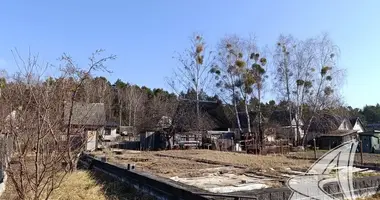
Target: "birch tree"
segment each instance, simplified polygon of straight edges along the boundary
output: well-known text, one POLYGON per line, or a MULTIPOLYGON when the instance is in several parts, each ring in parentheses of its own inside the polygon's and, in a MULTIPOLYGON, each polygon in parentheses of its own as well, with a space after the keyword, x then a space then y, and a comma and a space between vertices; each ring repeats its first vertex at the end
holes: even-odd
POLYGON ((219 95, 227 104, 230 102, 232 103, 237 126, 240 132, 242 132, 242 130, 237 103, 239 98, 239 93, 236 84, 239 79, 240 74, 236 64, 237 59, 234 53, 233 46, 235 47, 240 46, 240 42, 238 37, 234 36, 228 36, 230 37, 223 38, 220 43, 218 47, 217 65, 216 65, 209 71, 215 76, 216 82, 216 86, 220 91, 219 95))
POLYGON ((256 54, 252 56, 255 62, 253 63, 251 67, 251 71, 254 81, 254 87, 257 92, 258 106, 258 112, 257 110, 259 121, 258 126, 259 134, 259 138, 262 146, 264 146, 265 136, 264 137, 264 132, 262 126, 262 116, 261 103, 263 90, 263 86, 264 82, 267 77, 265 68, 264 68, 267 62, 266 58, 262 57, 260 59, 260 56, 257 52, 256 54))
POLYGON ((316 67, 311 69, 313 75, 311 79, 311 85, 307 88, 308 92, 306 97, 306 101, 310 108, 309 108, 311 113, 308 119, 305 118, 306 123, 307 127, 305 131, 305 135, 303 139, 303 145, 305 146, 307 142, 309 131, 310 126, 313 121, 319 115, 321 115, 325 112, 330 110, 330 111, 334 112, 335 108, 341 107, 342 103, 339 93, 344 79, 345 70, 339 68, 338 61, 340 54, 338 46, 334 44, 327 34, 322 34, 324 35, 319 36, 314 39, 314 45, 312 48, 314 51, 314 66, 316 67))
MULTIPOLYGON (((275 74, 275 88, 282 98, 286 99, 287 103, 287 109, 289 113, 289 125, 291 125, 292 119, 292 107, 291 90, 294 84, 291 80, 293 73, 291 69, 292 63, 290 57, 291 53, 289 48, 294 46, 292 37, 285 37, 281 35, 278 42, 275 50, 274 59, 274 64, 276 69, 275 74)), ((292 142, 295 144, 295 141, 292 142)))
POLYGON ((211 71, 215 76, 217 82, 216 86, 221 89, 221 93, 227 92, 227 97, 230 97, 235 110, 236 119, 240 131, 241 129, 240 121, 238 113, 240 112, 237 110, 238 99, 242 99, 244 103, 244 108, 247 119, 247 124, 248 132, 251 132, 251 123, 248 106, 250 98, 253 94, 255 83, 259 95, 261 95, 262 84, 264 77, 265 70, 262 66, 267 62, 265 58, 260 58, 255 42, 254 37, 244 38, 234 35, 226 37, 222 40, 219 46, 219 52, 218 57, 219 65, 211 69, 211 71))
POLYGON ((296 130, 295 134, 298 141, 294 141, 294 144, 301 144, 305 145, 307 138, 308 130, 315 117, 322 111, 328 108, 339 106, 336 102, 340 102, 338 98, 340 86, 337 81, 341 81, 344 74, 344 70, 339 69, 337 65, 337 60, 339 56, 339 49, 331 40, 326 33, 320 36, 303 40, 298 40, 290 36, 280 36, 274 59, 276 68, 276 87, 281 96, 287 99, 289 115, 289 124, 291 124, 293 117, 292 112, 295 113, 296 130), (303 140, 301 140, 300 131, 300 119, 304 122, 306 126, 305 132, 303 140), (304 113, 308 113, 307 117, 304 113))

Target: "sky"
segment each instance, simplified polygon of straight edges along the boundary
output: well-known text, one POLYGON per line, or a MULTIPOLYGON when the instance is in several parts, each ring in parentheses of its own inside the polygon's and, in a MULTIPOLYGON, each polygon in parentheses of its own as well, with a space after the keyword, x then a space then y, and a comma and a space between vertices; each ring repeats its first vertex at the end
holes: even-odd
MULTIPOLYGON (((273 47, 280 34, 290 34, 300 39, 311 37, 327 32, 340 49, 341 53, 339 65, 347 70, 345 83, 342 87, 342 94, 347 105, 354 107, 362 107, 380 102, 379 82, 380 68, 379 50, 380 44, 380 1, 374 0, 360 1, 346 0, 324 0, 314 1, 292 0, 281 1, 275 0, 184 0, 180 1, 176 0, 115 0, 111 1, 89 0, 69 0, 59 1, 37 0, 31 1, 3 0, 0 7, 0 69, 4 69, 10 74, 18 70, 11 50, 17 49, 21 56, 25 58, 29 52, 39 55, 39 61, 59 65, 58 58, 64 53, 70 54, 79 65, 85 67, 89 56, 97 49, 106 49, 105 55, 115 54, 117 59, 106 64, 112 73, 98 72, 97 75, 105 76, 112 82, 118 79, 142 86, 169 89, 164 78, 171 76, 174 68, 178 66, 178 62, 173 58, 176 52, 180 52, 189 46, 189 37, 196 32, 202 34, 209 47, 214 47, 222 37, 231 34, 246 36, 254 34, 259 45, 273 47)), ((54 70, 48 73, 54 74, 54 70)), ((269 94, 268 99, 273 97, 269 94)))

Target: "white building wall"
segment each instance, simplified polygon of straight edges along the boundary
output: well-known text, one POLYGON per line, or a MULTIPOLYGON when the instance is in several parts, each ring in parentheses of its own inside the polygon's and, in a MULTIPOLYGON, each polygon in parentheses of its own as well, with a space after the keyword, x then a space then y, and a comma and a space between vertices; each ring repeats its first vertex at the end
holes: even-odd
POLYGON ((92 151, 96 150, 97 144, 97 130, 89 130, 85 133, 87 134, 87 139, 86 150, 88 151, 92 151))
POLYGON ((115 128, 111 128, 110 135, 107 135, 103 134, 103 138, 106 140, 113 141, 120 135, 118 134, 117 133, 117 129, 115 128))
POLYGON ((355 130, 359 133, 364 132, 364 128, 359 124, 361 123, 356 122, 353 128, 353 130, 355 130))
POLYGON ((338 130, 352 130, 352 127, 349 121, 345 119, 345 121, 344 119, 338 128, 338 130))

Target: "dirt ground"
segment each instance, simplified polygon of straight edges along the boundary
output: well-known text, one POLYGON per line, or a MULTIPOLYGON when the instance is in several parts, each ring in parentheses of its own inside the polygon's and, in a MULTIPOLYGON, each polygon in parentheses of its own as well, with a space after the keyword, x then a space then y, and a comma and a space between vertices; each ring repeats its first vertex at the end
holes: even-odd
POLYGON ((198 187, 213 192, 219 192, 223 193, 230 192, 283 186, 288 177, 283 175, 287 173, 293 170, 301 170, 306 171, 312 163, 308 160, 292 159, 287 158, 281 155, 270 155, 262 156, 250 154, 227 152, 208 150, 180 150, 156 151, 106 150, 91 153, 95 156, 100 157, 106 157, 108 162, 120 165, 135 164, 135 170, 146 172, 186 184, 198 187))
MULTIPOLYGON (((363 153, 363 164, 366 165, 376 166, 380 166, 380 154, 367 153, 363 153)), ((294 159, 313 159, 315 158, 314 151, 307 151, 303 152, 293 152, 287 155, 287 157, 294 159)), ((355 156, 355 163, 357 164, 361 164, 361 155, 360 153, 356 153, 355 156)), ((317 158, 321 157, 323 155, 329 151, 317 151, 317 158)))
POLYGON ((186 176, 190 177, 199 175, 205 169, 227 166, 231 166, 235 167, 237 171, 245 171, 249 170, 264 171, 275 170, 279 171, 289 169, 287 168, 305 170, 312 164, 310 160, 290 159, 281 155, 269 155, 263 156, 248 154, 229 152, 224 152, 208 150, 181 150, 159 151, 134 151, 122 150, 120 155, 112 152, 113 151, 94 152, 93 155, 100 156, 106 156, 108 161, 112 163, 123 164, 134 163, 136 167, 136 170, 147 171, 157 175, 165 177, 182 176, 186 176))
MULTIPOLYGON (((311 159, 302 159, 293 156, 307 156, 310 154, 268 155, 257 155, 233 152, 228 152, 208 150, 178 150, 156 151, 142 151, 120 150, 115 149, 95 152, 91 153, 95 156, 106 158, 108 162, 120 165, 135 164, 135 171, 142 171, 173 180, 188 185, 195 186, 211 192, 224 193, 253 190, 265 188, 282 187, 289 178, 302 174, 315 162, 311 159)), ((378 175, 378 172, 374 172, 368 169, 357 169, 354 175, 358 177, 378 175)), ((332 179, 337 174, 331 174, 332 179)))

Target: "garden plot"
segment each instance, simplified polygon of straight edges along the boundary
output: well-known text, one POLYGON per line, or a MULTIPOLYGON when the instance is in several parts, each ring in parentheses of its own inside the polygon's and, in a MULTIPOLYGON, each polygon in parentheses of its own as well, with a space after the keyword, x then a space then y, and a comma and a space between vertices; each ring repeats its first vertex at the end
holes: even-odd
MULTIPOLYGON (((135 170, 147 172, 162 177, 187 185, 197 187, 210 192, 217 193, 226 193, 255 190, 266 188, 283 187, 289 178, 305 174, 308 168, 311 166, 313 161, 298 159, 293 159, 280 155, 264 155, 266 156, 239 153, 204 150, 183 150, 161 151, 136 151, 120 150, 116 154, 110 151, 100 152, 94 152, 94 156, 105 156, 108 162, 122 165, 135 164, 135 170)), ((370 176, 377 173, 367 169, 355 169, 355 176, 370 176)))

